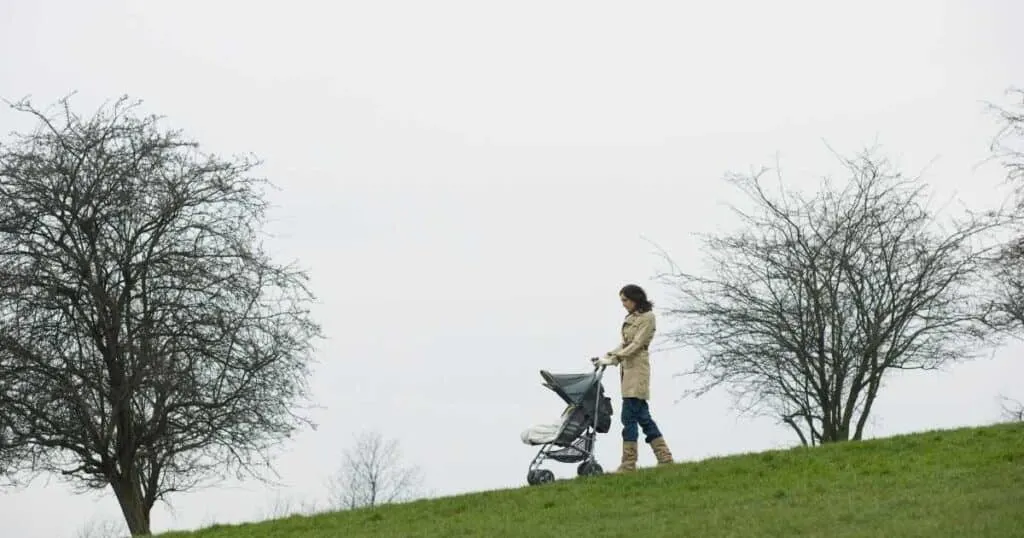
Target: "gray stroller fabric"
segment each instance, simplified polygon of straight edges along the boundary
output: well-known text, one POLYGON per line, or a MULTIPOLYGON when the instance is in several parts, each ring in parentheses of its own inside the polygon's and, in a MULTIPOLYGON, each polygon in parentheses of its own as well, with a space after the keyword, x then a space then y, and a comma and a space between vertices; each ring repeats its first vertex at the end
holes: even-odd
POLYGON ((596 373, 574 374, 553 374, 543 370, 539 372, 546 382, 545 386, 552 390, 561 396, 566 403, 570 405, 580 405, 587 396, 593 397, 595 395, 590 391, 598 386, 596 373))
POLYGON ((595 427, 598 433, 605 433, 609 431, 613 410, 610 399, 605 395, 598 372, 579 374, 552 374, 544 369, 539 372, 545 381, 544 386, 556 393, 570 406, 578 408, 584 412, 580 418, 588 422, 596 422, 595 427))

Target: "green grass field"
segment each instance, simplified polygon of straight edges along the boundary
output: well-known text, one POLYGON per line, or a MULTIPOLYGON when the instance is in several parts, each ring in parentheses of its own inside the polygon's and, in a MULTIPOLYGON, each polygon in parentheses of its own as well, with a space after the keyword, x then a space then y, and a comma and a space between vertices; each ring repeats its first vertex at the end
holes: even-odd
POLYGON ((508 537, 700 537, 791 537, 868 538, 923 537, 1005 538, 1024 537, 1024 424, 1006 424, 987 427, 933 432, 808 449, 796 449, 727 457, 646 470, 630 475, 567 480, 536 487, 478 493, 354 511, 291 518, 255 524, 217 526, 192 533, 169 533, 163 538, 508 537))

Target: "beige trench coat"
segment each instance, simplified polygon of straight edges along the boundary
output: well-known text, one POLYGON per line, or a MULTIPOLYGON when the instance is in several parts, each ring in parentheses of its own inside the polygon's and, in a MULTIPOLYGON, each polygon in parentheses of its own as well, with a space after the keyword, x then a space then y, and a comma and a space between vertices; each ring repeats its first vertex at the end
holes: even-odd
POLYGON ((616 348, 606 354, 620 367, 621 392, 623 398, 636 398, 644 400, 650 400, 650 376, 649 347, 656 330, 656 321, 653 311, 643 313, 632 313, 627 315, 621 329, 622 343, 616 348))

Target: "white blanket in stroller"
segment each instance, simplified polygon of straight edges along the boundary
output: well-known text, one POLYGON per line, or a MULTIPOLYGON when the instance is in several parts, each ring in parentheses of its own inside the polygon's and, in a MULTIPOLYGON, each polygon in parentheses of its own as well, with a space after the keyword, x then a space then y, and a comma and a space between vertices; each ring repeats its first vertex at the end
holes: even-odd
POLYGON ((540 445, 552 442, 557 438, 562 427, 562 424, 539 424, 522 431, 521 438, 524 444, 531 445, 540 445))
POLYGON ((531 445, 541 445, 553 442, 561 433, 565 423, 574 408, 570 407, 566 408, 562 415, 561 422, 550 424, 538 424, 524 430, 521 434, 521 439, 524 444, 531 445))

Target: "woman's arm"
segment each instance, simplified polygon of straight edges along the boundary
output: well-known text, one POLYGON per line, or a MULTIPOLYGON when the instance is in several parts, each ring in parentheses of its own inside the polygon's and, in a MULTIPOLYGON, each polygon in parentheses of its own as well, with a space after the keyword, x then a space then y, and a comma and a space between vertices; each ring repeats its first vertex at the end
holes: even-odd
POLYGON ((636 321, 637 328, 633 338, 628 342, 607 353, 606 357, 612 358, 614 363, 619 363, 624 359, 632 356, 642 349, 647 347, 652 340, 655 332, 655 319, 653 315, 640 315, 636 321))

